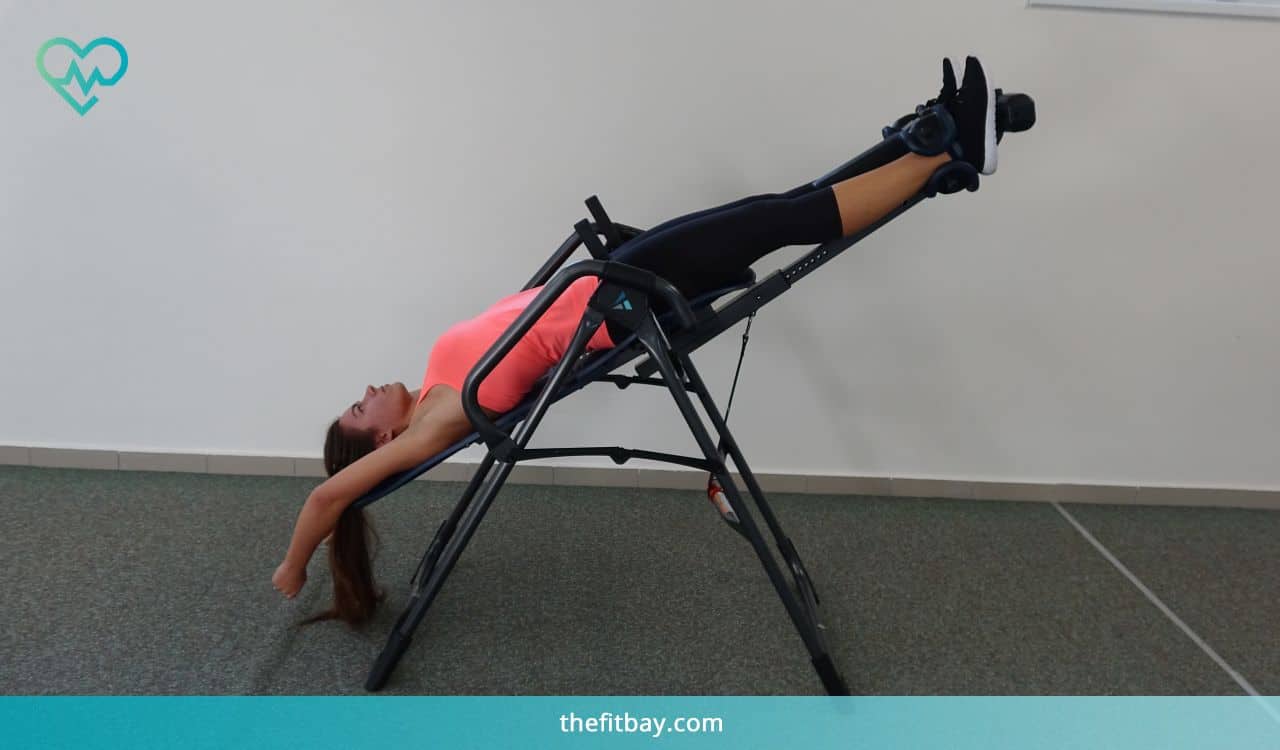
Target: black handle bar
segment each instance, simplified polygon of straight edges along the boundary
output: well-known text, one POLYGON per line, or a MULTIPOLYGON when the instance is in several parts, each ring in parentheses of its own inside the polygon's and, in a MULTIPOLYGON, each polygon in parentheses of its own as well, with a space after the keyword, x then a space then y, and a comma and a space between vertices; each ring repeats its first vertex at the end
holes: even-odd
POLYGON ((547 310, 553 302, 563 294, 571 283, 584 276, 596 276, 607 282, 661 296, 676 315, 682 327, 691 328, 695 326, 696 318, 686 299, 670 282, 644 269, 612 261, 584 260, 575 263, 558 272, 541 290, 504 333, 499 337, 467 375, 463 385, 462 400, 464 410, 472 424, 491 448, 511 440, 510 436, 495 425, 484 412, 478 402, 478 391, 481 384, 547 310))

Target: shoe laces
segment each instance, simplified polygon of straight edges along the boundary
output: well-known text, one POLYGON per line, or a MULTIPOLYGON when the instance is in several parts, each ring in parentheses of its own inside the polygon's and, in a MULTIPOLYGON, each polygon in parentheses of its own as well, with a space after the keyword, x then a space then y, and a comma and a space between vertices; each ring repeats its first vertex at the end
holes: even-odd
POLYGON ((956 100, 958 92, 955 75, 949 59, 944 59, 944 82, 937 98, 930 99, 923 105, 917 107, 917 115, 922 112, 939 104, 946 105, 956 100))

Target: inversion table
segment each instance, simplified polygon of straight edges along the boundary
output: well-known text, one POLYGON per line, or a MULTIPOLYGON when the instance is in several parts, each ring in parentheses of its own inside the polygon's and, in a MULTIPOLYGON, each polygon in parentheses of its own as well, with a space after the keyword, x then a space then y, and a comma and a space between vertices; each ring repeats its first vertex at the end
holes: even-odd
MULTIPOLYGON (((720 511, 722 518, 751 544, 799 634, 827 693, 849 695, 849 687, 830 657, 817 609, 819 597, 794 546, 783 530, 690 357, 693 351, 755 312, 813 271, 925 198, 979 188, 978 174, 969 164, 955 159, 938 169, 922 191, 862 232, 820 245, 760 282, 749 269, 701 298, 687 301, 669 282, 645 270, 608 260, 610 254, 641 230, 611 221, 594 195, 586 204, 595 221, 583 220, 523 288, 544 287, 476 365, 464 382, 462 400, 476 432, 412 469, 388 478, 353 504, 352 509, 366 507, 479 440, 489 449, 451 514, 438 529, 411 580, 411 598, 367 677, 366 690, 381 690, 487 510, 517 462, 565 456, 607 456, 620 465, 635 457, 708 471, 721 485, 731 510, 720 511), (618 447, 529 449, 527 445, 550 405, 593 382, 610 382, 622 390, 632 384, 666 386, 704 455, 697 457, 618 447), (602 279, 561 361, 537 383, 526 400, 495 420, 488 419, 476 400, 481 382, 572 282, 586 275, 602 279), (773 537, 791 582, 766 542, 723 458, 727 452, 773 537), (583 354, 592 334, 607 321, 631 333, 612 349, 583 354), (585 245, 593 258, 560 268, 580 245, 585 245), (696 394, 714 429, 717 441, 695 410, 689 392, 696 394), (643 356, 632 376, 613 372, 643 356), (712 303, 739 292, 717 310, 712 303)), ((889 163, 908 153, 941 153, 954 141, 954 123, 942 107, 922 107, 883 129, 883 141, 813 183, 821 188, 889 163)), ((1028 96, 997 91, 999 133, 1025 131, 1035 123, 1034 103, 1028 96)))

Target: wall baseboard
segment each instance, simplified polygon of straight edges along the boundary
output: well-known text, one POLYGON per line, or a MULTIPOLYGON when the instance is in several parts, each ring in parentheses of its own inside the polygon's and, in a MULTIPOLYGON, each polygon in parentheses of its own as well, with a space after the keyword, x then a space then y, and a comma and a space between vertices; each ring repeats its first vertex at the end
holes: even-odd
MULTIPOLYGON (((866 477, 784 474, 756 474, 758 482, 766 492, 783 493, 980 500, 1217 507, 1280 510, 1280 491, 1197 487, 1052 483, 1015 483, 895 477, 866 477)), ((267 456, 141 452, 0 446, 0 465, 56 468, 274 476, 325 477, 321 459, 267 456)), ((699 471, 618 467, 614 468, 523 465, 514 468, 508 481, 517 484, 706 490, 706 475, 699 471)), ((468 482, 479 464, 445 462, 422 476, 419 481, 468 482)))

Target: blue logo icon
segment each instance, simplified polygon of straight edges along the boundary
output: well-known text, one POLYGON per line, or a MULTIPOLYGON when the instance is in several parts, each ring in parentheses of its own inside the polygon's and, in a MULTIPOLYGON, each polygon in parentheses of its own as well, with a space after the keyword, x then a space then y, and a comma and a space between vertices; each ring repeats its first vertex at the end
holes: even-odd
POLYGON ((625 292, 621 292, 611 308, 617 310, 631 311, 633 308, 631 303, 627 298, 625 292))
POLYGON ((128 58, 125 48, 116 40, 105 37, 95 39, 82 49, 71 39, 60 37, 48 40, 39 48, 36 61, 38 70, 46 82, 82 117, 98 102, 98 97, 90 94, 95 86, 114 86, 124 75, 128 66, 128 58), (86 78, 81 68, 81 64, 92 69, 86 78), (103 74, 104 67, 110 74, 103 74), (104 48, 95 54, 99 48, 104 48))

